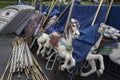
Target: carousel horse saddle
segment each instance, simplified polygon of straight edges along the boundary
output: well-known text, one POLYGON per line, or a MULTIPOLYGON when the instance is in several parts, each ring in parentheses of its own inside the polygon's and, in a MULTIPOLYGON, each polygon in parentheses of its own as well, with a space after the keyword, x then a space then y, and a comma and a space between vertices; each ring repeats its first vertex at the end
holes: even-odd
POLYGON ((59 40, 62 36, 61 35, 57 33, 54 33, 50 35, 50 44, 54 45, 53 46, 53 47, 57 47, 58 45, 59 40))

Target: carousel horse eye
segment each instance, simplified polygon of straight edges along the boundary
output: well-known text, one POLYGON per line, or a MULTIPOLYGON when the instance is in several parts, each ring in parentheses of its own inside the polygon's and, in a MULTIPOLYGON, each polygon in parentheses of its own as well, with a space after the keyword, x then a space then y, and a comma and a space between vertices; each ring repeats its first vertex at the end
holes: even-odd
POLYGON ((6 15, 9 15, 11 13, 7 12, 6 15))
POLYGON ((73 27, 75 27, 75 24, 72 24, 73 27))
POLYGON ((118 32, 119 33, 120 35, 120 32, 118 32))
POLYGON ((110 27, 107 28, 110 29, 110 27))
POLYGON ((77 35, 77 33, 74 34, 77 35))

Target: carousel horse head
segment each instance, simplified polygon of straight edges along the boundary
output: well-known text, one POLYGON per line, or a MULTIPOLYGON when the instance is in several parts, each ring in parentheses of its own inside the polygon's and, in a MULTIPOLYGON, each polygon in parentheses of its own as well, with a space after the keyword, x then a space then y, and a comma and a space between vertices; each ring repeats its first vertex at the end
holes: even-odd
POLYGON ((79 29, 80 25, 77 19, 74 19, 72 18, 68 25, 66 29, 68 29, 66 31, 66 35, 67 37, 72 36, 72 38, 77 38, 80 34, 79 29), (71 34, 71 35, 70 36, 70 34, 71 34))
POLYGON ((118 39, 119 36, 120 38, 120 31, 114 28, 103 23, 101 23, 100 26, 99 30, 97 31, 103 34, 103 36, 107 38, 118 39))

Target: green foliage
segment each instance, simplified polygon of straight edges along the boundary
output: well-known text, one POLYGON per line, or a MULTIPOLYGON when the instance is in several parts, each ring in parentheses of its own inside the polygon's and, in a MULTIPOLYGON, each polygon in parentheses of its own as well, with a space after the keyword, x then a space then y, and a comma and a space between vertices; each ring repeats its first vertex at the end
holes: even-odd
MULTIPOLYGON (((0 9, 10 5, 16 4, 18 1, 19 0, 8 0, 4 1, 0 0, 0 9)), ((26 4, 31 4, 31 2, 27 0, 23 2, 26 4)))

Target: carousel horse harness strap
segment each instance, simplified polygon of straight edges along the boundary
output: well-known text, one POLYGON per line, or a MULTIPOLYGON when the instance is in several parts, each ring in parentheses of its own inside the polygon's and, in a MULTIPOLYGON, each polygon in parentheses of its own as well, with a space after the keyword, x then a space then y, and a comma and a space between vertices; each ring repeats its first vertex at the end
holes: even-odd
POLYGON ((104 32, 102 33, 109 34, 111 36, 113 36, 116 32, 116 30, 115 30, 111 32, 107 29, 106 29, 102 31, 104 32))
POLYGON ((112 34, 107 30, 103 30, 103 34, 104 33, 108 34, 112 36, 112 34))
POLYGON ((66 43, 61 39, 59 40, 61 44, 65 46, 67 51, 71 51, 73 47, 71 46, 73 45, 69 45, 66 43))

